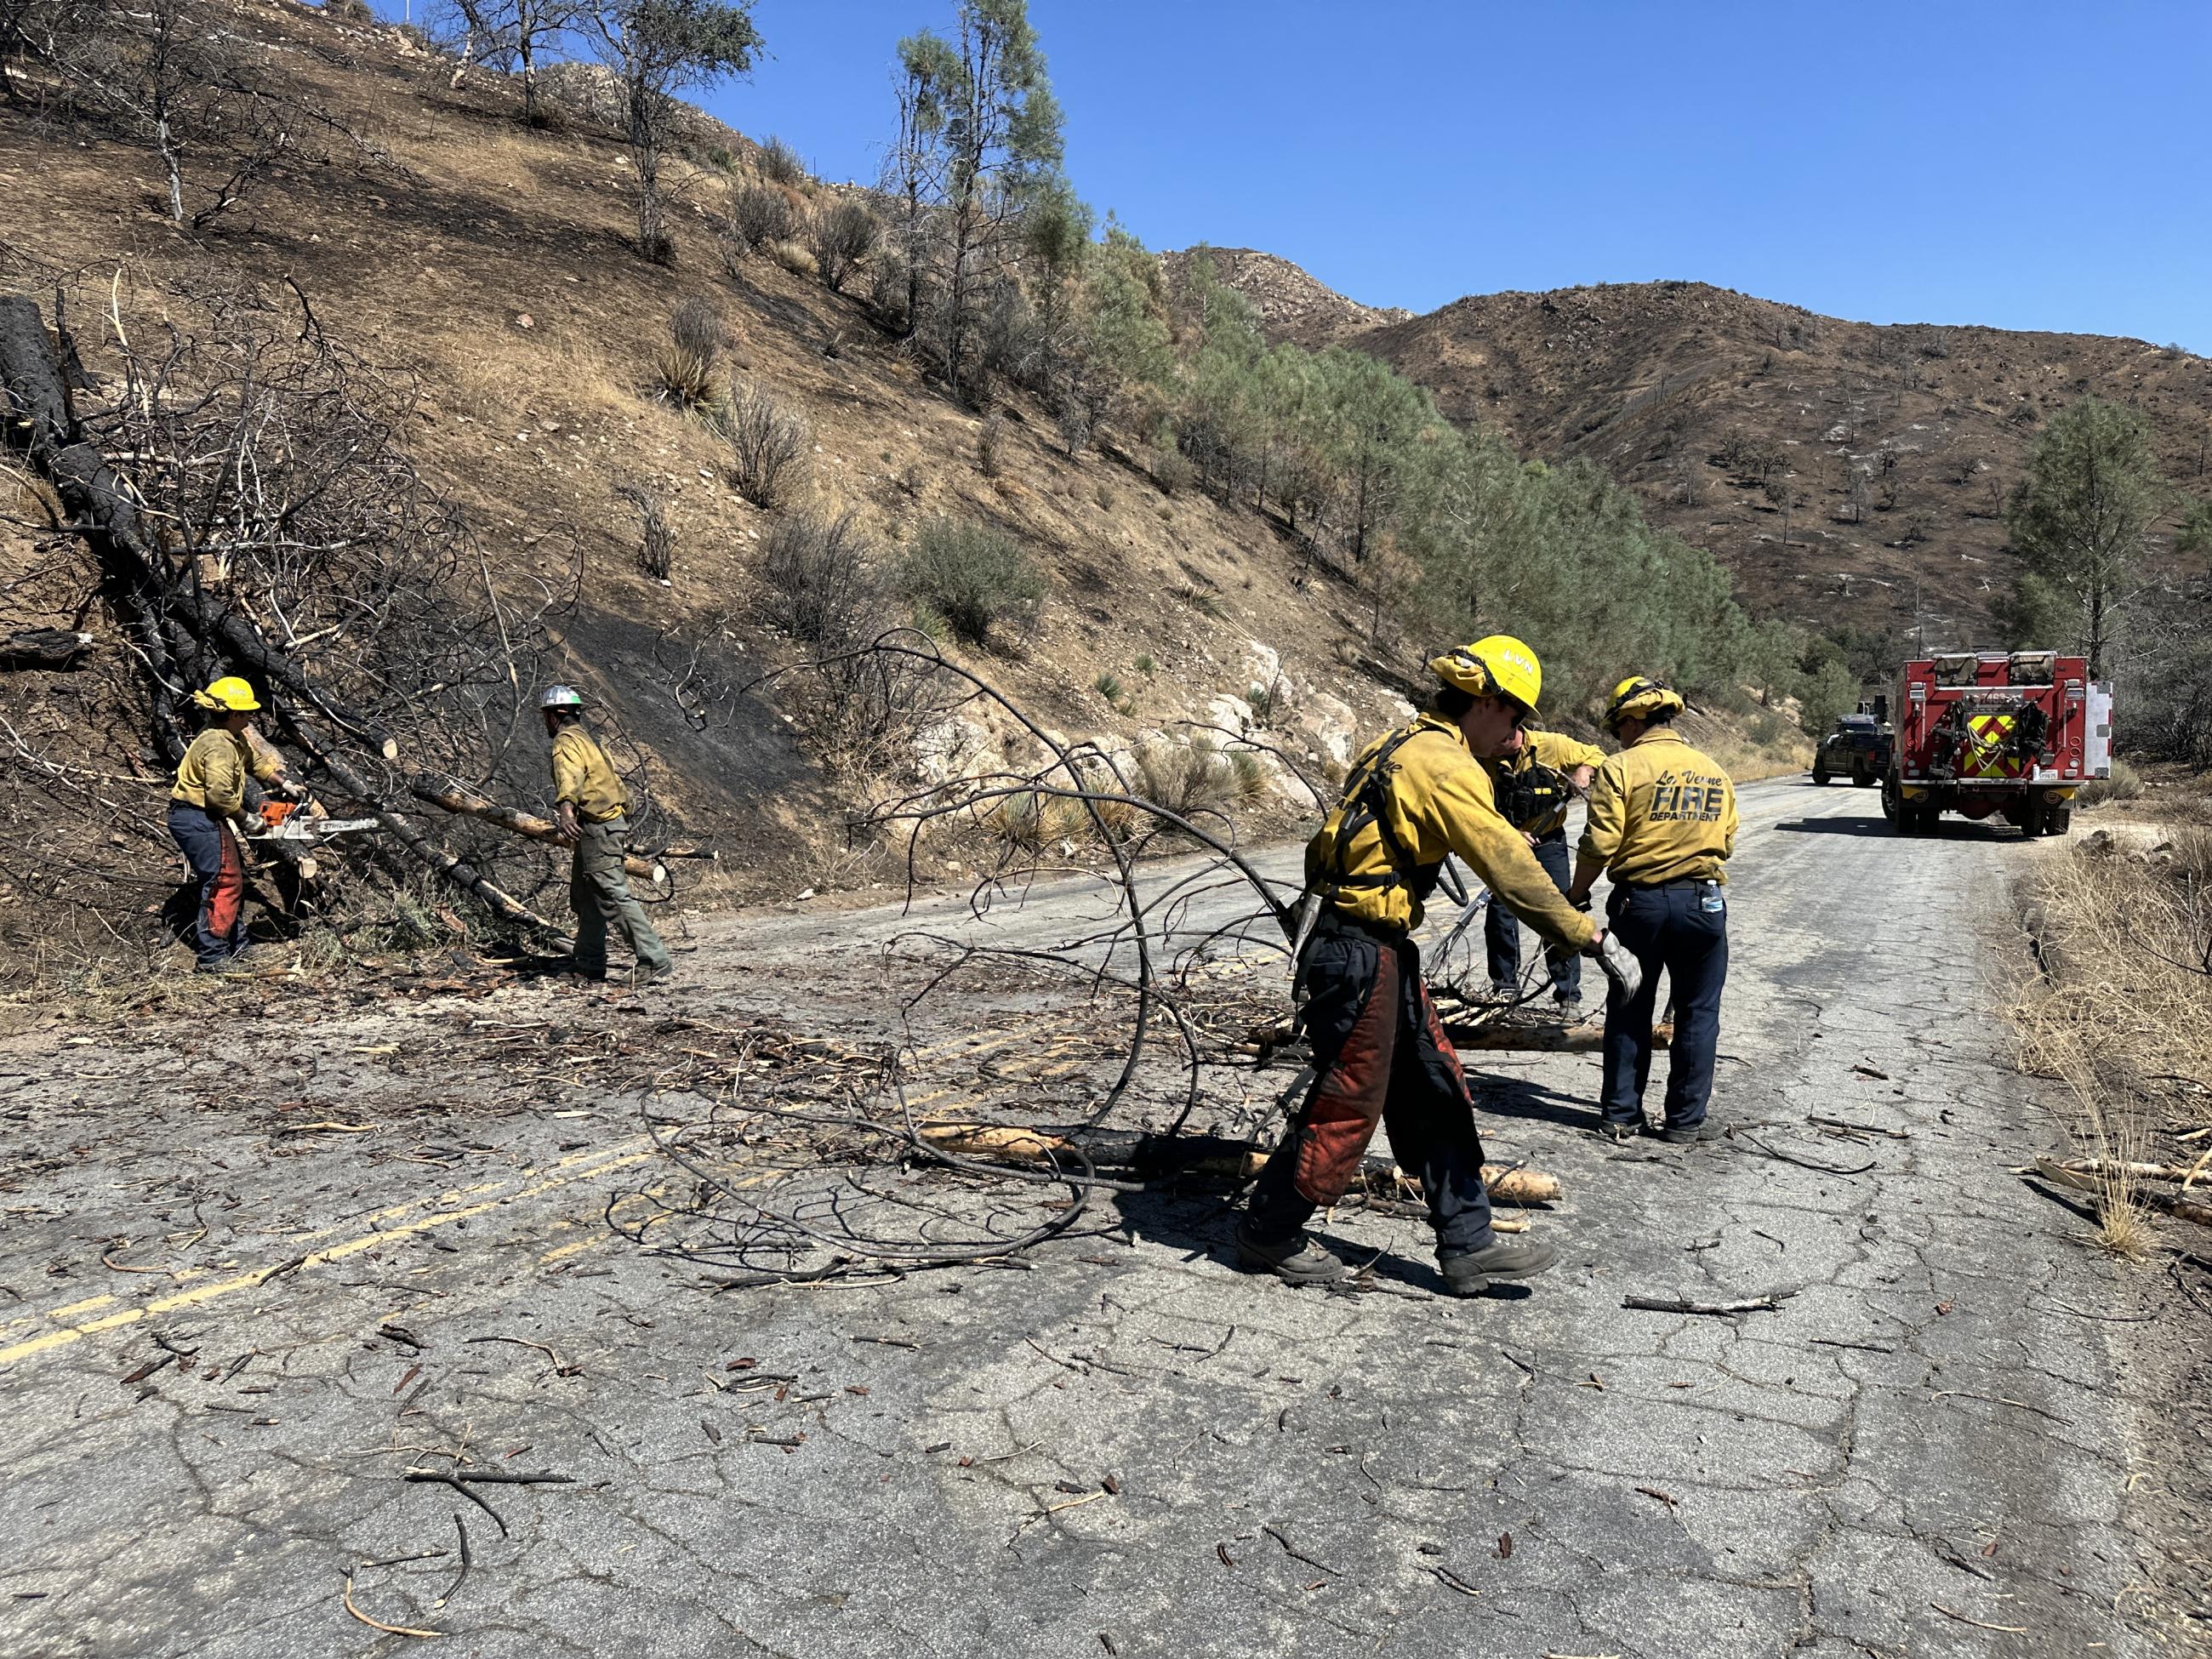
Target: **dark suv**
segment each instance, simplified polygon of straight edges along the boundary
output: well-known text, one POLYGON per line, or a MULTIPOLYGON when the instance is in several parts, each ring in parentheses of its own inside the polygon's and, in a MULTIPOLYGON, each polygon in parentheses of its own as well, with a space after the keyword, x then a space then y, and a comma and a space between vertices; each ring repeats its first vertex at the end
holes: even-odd
POLYGON ((1890 769, 1893 738, 1874 714, 1853 714, 1838 717, 1835 728, 1818 744, 1811 772, 1815 784, 1826 785, 1834 775, 1848 775, 1854 785, 1863 787, 1875 785, 1890 769))

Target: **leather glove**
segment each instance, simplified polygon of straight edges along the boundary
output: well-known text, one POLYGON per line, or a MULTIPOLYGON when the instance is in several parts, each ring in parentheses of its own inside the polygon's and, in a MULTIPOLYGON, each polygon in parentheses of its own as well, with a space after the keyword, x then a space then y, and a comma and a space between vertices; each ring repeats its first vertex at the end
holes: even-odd
POLYGON ((1644 973, 1636 957, 1607 931, 1600 933, 1595 941, 1593 952, 1610 982, 1612 994, 1624 1003, 1633 998, 1640 989, 1644 973))

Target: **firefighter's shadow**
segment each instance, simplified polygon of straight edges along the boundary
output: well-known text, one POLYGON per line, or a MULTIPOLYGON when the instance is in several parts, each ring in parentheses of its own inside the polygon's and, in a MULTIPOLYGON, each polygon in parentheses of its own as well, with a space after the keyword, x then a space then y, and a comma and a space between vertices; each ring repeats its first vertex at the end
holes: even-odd
POLYGON ((1529 1079, 1486 1075, 1471 1080, 1480 1116, 1508 1117, 1548 1122, 1575 1130, 1592 1128, 1601 1121, 1601 1115, 1594 1098, 1565 1094, 1529 1079))
MULTIPOLYGON (((1243 1269, 1235 1240, 1235 1225, 1242 1212, 1245 1188, 1162 1184, 1116 1194, 1115 1212, 1123 1234, 1133 1243, 1142 1239, 1176 1251, 1189 1263, 1200 1261, 1247 1279, 1257 1288, 1290 1290, 1266 1274, 1243 1269)), ((1310 1294, 1358 1293, 1364 1287, 1382 1294, 1404 1295, 1413 1291, 1449 1296, 1435 1261, 1401 1253, 1409 1229, 1417 1247, 1427 1241, 1427 1224, 1421 1216, 1350 1206, 1318 1212, 1308 1224, 1307 1234, 1355 1271, 1353 1275, 1322 1285, 1304 1287, 1310 1294), (1387 1226, 1398 1235, 1379 1245, 1376 1236, 1387 1226)), ((1531 1294, 1528 1285, 1494 1280, 1485 1296, 1490 1300, 1518 1300, 1531 1294)))

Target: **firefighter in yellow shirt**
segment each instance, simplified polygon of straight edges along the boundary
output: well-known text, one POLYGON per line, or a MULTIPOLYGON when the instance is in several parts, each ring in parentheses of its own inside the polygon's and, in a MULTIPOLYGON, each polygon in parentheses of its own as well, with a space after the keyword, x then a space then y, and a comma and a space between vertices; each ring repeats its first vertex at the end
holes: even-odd
MULTIPOLYGON (((1516 732, 1504 756, 1482 763, 1492 777, 1498 812, 1525 836, 1540 865, 1563 892, 1571 885, 1571 866, 1565 827, 1570 800, 1588 790, 1595 769, 1606 759, 1602 750, 1561 733, 1529 728, 1516 732)), ((1505 1002, 1517 1001, 1521 958, 1520 923, 1510 909, 1492 902, 1485 916, 1485 936, 1492 1000, 1505 1002)), ((1579 956, 1557 948, 1548 952, 1554 1004, 1563 1018, 1576 1018, 1581 1004, 1579 956)))
POLYGON ((1535 708, 1541 669, 1530 648, 1510 636, 1492 635, 1430 662, 1440 684, 1429 710, 1367 749, 1352 768, 1341 800, 1309 845, 1297 975, 1316 1080, 1260 1178, 1236 1232, 1241 1265, 1303 1284, 1339 1277, 1348 1269, 1304 1232, 1311 1214, 1344 1194, 1380 1121, 1398 1164, 1422 1182, 1446 1285, 1456 1295, 1480 1295, 1493 1279, 1527 1277, 1553 1264, 1557 1250, 1548 1244, 1514 1245, 1494 1239, 1471 1094, 1421 979, 1419 953, 1410 936, 1448 852, 1462 858, 1504 904, 1560 946, 1597 953, 1605 936, 1557 890, 1520 833, 1498 815, 1480 758, 1500 756, 1535 708))
POLYGON ((190 744, 178 769, 167 811, 166 826, 189 864, 198 898, 194 936, 197 969, 210 973, 238 971, 247 947, 243 908, 245 880, 238 834, 246 819, 245 791, 249 775, 280 794, 296 799, 301 792, 287 780, 281 757, 249 731, 252 714, 262 708, 246 680, 228 675, 191 695, 195 706, 206 712, 208 723, 190 744))
POLYGON ((1725 868, 1739 823, 1732 783, 1723 769, 1675 733, 1672 723, 1686 705, 1680 694, 1651 678, 1632 677, 1616 686, 1605 720, 1624 748, 1606 760, 1591 787, 1571 899, 1583 904, 1601 871, 1613 878, 1607 911, 1616 938, 1641 964, 1641 985, 1632 996, 1608 999, 1603 1046, 1601 1134, 1615 1140, 1630 1139, 1644 1127, 1643 1098, 1651 1063, 1652 1018, 1659 971, 1667 970, 1675 1016, 1661 1139, 1680 1145, 1714 1139, 1718 1129, 1707 1117, 1728 958, 1725 868))
POLYGON ((541 695, 541 712, 553 747, 551 758, 558 821, 565 840, 574 848, 570 897, 577 924, 574 962, 576 970, 592 980, 606 977, 609 929, 618 932, 636 957, 633 983, 640 986, 664 980, 673 972, 670 954, 629 887, 623 860, 628 795, 620 778, 582 722, 583 698, 568 685, 552 685, 541 695))

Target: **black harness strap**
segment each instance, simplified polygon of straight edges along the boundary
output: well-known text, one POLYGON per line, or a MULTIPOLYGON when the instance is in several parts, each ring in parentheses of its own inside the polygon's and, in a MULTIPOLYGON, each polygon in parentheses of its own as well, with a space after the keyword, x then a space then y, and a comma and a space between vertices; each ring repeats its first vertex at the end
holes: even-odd
POLYGON ((1325 898, 1333 900, 1338 891, 1348 888, 1391 889, 1405 884, 1423 897, 1435 884, 1442 865, 1419 866, 1395 836, 1389 819, 1390 762, 1400 746, 1428 727, 1419 720, 1395 732, 1378 746, 1359 773, 1348 781, 1332 851, 1332 868, 1321 889, 1325 898), (1352 842, 1370 824, 1374 825, 1392 866, 1387 872, 1353 875, 1345 866, 1352 842))
POLYGON ((1494 791, 1499 812, 1515 828, 1525 830, 1533 823, 1549 816, 1568 800, 1570 794, 1567 775, 1555 769, 1533 763, 1523 769, 1506 772, 1495 780, 1494 791))

